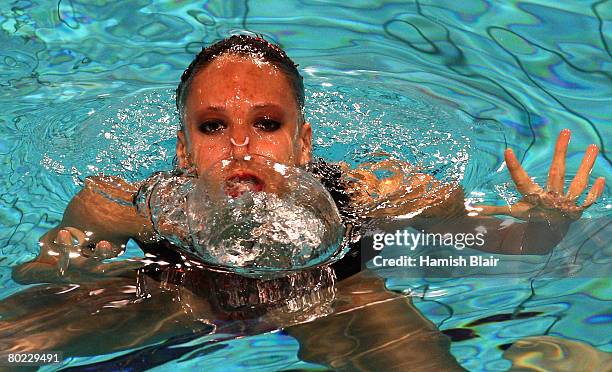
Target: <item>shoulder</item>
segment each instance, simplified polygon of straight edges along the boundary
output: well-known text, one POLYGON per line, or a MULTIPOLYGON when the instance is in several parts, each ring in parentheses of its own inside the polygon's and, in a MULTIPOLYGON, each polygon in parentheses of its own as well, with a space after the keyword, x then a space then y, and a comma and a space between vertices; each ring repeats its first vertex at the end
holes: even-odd
POLYGON ((350 192, 351 186, 346 177, 342 163, 336 163, 330 162, 322 158, 316 158, 306 166, 306 170, 319 180, 324 187, 330 194, 336 205, 345 223, 354 220, 355 214, 352 208, 350 192))

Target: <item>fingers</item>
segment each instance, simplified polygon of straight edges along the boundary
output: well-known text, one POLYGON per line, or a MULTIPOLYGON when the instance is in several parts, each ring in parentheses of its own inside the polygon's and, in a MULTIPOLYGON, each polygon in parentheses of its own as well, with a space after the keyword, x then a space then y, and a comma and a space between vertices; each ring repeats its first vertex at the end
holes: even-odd
POLYGON ((582 207, 586 208, 592 205, 602 194, 604 190, 605 184, 605 177, 601 177, 597 179, 596 180, 588 194, 582 206, 582 207))
MULTIPOLYGON (((85 233, 78 229, 71 227, 67 227, 58 231, 54 243, 62 246, 71 247, 81 246, 80 255, 84 257, 91 258, 105 259, 117 257, 121 252, 122 250, 116 247, 111 243, 109 241, 103 240, 93 245, 83 245, 87 241, 85 233)), ((80 254, 69 250, 70 254, 74 254, 78 255, 80 254)))
POLYGON ((514 153, 511 149, 507 149, 504 154, 506 164, 513 180, 516 185, 517 189, 521 194, 526 195, 543 191, 538 185, 534 183, 522 167, 518 161, 514 153))
POLYGON ((67 229, 63 229, 59 230, 56 236, 54 243, 60 245, 70 246, 74 245, 74 243, 72 235, 67 229))
POLYGON ((83 245, 86 240, 86 234, 82 231, 76 228, 72 227, 68 227, 64 228, 70 232, 74 239, 76 239, 78 243, 75 245, 83 245))
POLYGON ((103 240, 96 244, 96 250, 105 251, 112 250, 113 246, 112 245, 109 241, 103 240))
POLYGON ((563 192, 565 173, 565 162, 568 144, 570 139, 571 133, 569 129, 563 129, 559 135, 556 144, 552 163, 549 172, 547 184, 547 190, 561 194, 563 192))
POLYGON ((121 249, 116 248, 115 246, 108 241, 104 240, 97 243, 95 249, 95 257, 105 259, 117 257, 121 253, 121 249))
POLYGON ((86 240, 86 235, 81 230, 71 227, 65 227, 60 229, 57 234, 54 243, 62 245, 73 246, 82 245, 86 240))
POLYGON ((566 197, 573 200, 577 199, 582 193, 588 184, 589 176, 593 166, 598 154, 599 150, 597 146, 591 143, 587 149, 577 173, 570 185, 567 192, 566 197))
POLYGON ((56 267, 58 275, 62 278, 66 273, 70 264, 71 249, 74 245, 72 234, 66 229, 62 229, 57 232, 56 238, 54 242, 59 246, 60 250, 60 254, 57 263, 56 267))

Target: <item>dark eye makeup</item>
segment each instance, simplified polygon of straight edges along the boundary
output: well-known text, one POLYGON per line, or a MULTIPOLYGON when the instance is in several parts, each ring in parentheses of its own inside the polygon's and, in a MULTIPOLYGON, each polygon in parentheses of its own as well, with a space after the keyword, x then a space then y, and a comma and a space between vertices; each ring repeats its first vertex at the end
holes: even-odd
MULTIPOLYGON (((222 131, 227 128, 226 124, 223 120, 217 119, 210 119, 204 121, 198 125, 199 131, 204 134, 214 134, 222 131)), ((282 125, 281 121, 276 120, 266 117, 259 119, 255 121, 254 127, 261 130, 265 132, 273 132, 279 129, 282 125)))
POLYGON ((273 119, 267 118, 263 118, 258 120, 257 120, 254 126, 257 128, 262 130, 266 132, 272 132, 277 130, 281 127, 282 123, 279 121, 273 119))
POLYGON ((218 132, 226 128, 226 126, 224 122, 220 120, 215 119, 213 120, 207 120, 201 123, 198 127, 199 131, 205 134, 213 134, 218 132))

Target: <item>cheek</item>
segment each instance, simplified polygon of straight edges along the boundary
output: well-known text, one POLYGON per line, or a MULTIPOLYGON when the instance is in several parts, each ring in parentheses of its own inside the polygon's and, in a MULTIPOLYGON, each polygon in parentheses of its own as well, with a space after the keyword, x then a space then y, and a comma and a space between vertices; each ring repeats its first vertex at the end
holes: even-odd
POLYGON ((220 138, 213 140, 196 135, 191 138, 192 139, 190 153, 192 161, 200 172, 207 169, 213 164, 223 159, 228 158, 231 152, 229 143, 220 138))
POLYGON ((258 137, 253 141, 249 151, 254 154, 263 155, 279 161, 286 162, 294 158, 296 146, 292 137, 289 133, 278 133, 280 134, 270 135, 270 134, 258 137))

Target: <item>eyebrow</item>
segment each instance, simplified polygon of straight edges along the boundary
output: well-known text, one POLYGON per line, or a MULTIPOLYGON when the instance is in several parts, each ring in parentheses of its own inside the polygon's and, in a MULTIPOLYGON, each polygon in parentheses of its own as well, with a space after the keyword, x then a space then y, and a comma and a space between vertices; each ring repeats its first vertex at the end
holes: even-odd
POLYGON ((252 107, 255 109, 268 109, 283 110, 283 107, 280 105, 272 103, 259 103, 261 104, 256 104, 252 107))
POLYGON ((207 106, 203 108, 197 110, 197 112, 212 111, 218 112, 225 111, 225 107, 223 106, 207 106))
MULTIPOLYGON (((260 103, 253 105, 254 110, 255 109, 269 109, 282 110, 283 108, 282 106, 274 103, 260 103)), ((197 112, 204 112, 209 111, 218 112, 222 112, 226 110, 226 106, 216 105, 211 105, 197 110, 197 112)))

